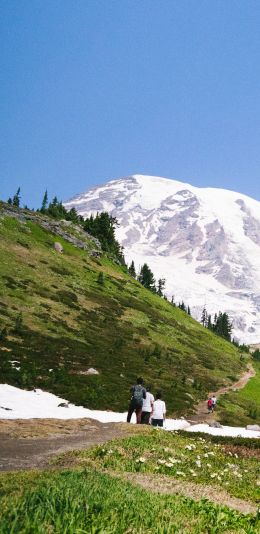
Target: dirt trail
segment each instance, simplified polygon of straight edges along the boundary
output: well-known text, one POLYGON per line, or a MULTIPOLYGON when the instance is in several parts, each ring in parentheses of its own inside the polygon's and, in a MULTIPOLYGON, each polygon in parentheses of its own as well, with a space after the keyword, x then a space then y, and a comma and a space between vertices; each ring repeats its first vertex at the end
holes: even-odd
MULTIPOLYGON (((248 364, 247 370, 243 374, 238 381, 234 383, 229 386, 223 387, 216 391, 211 391, 210 393, 212 396, 214 393, 218 400, 220 396, 231 391, 243 388, 251 378, 255 376, 256 372, 251 364, 248 364)), ((213 422, 216 418, 214 413, 208 414, 207 407, 207 401, 205 400, 199 402, 196 408, 196 412, 189 420, 190 422, 203 423, 208 423, 213 422)))
POLYGON ((69 420, 65 421, 59 420, 35 420, 0 420, 0 471, 16 471, 47 467, 51 458, 52 457, 68 450, 88 448, 98 444, 104 443, 117 437, 122 437, 127 435, 127 431, 124 427, 114 423, 103 424, 89 419, 69 420))
POLYGON ((126 473, 118 475, 114 473, 109 473, 115 476, 119 476, 150 491, 167 494, 178 494, 183 495, 197 501, 205 498, 217 504, 227 506, 244 514, 250 513, 255 514, 258 508, 256 504, 231 496, 224 490, 219 487, 194 483, 176 479, 172 477, 151 474, 135 473, 126 473))

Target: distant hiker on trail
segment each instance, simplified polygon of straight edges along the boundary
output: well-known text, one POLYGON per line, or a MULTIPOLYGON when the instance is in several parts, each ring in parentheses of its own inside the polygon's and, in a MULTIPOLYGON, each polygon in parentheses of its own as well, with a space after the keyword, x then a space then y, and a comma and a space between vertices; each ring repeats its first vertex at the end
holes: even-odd
POLYGON ((156 395, 156 399, 153 405, 152 420, 152 426, 159 427, 163 427, 164 419, 165 421, 166 411, 166 407, 165 403, 162 399, 162 395, 159 391, 156 395))
POLYGON ((216 407, 217 401, 217 399, 215 395, 214 394, 211 398, 212 402, 212 411, 214 411, 216 407))
POLYGON ((127 418, 127 422, 130 423, 133 412, 137 413, 136 414, 136 423, 139 424, 141 423, 141 416, 142 412, 143 400, 146 399, 146 391, 144 387, 143 386, 143 380, 140 376, 137 380, 136 385, 132 386, 130 390, 131 394, 131 398, 129 406, 127 418))
POLYGON ((150 424, 151 414, 153 410, 154 397, 151 393, 150 391, 151 387, 147 385, 146 390, 146 397, 143 402, 141 418, 141 424, 150 424))
POLYGON ((208 413, 212 413, 213 409, 213 407, 212 398, 210 397, 207 402, 208 412, 208 413))

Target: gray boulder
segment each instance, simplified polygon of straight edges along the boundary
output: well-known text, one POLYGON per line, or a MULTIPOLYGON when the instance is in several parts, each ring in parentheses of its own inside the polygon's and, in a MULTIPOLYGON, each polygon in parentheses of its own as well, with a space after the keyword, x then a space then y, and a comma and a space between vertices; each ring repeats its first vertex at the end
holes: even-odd
POLYGON ((223 428, 221 424, 217 421, 212 421, 214 422, 210 422, 209 425, 210 427, 217 428, 223 428))
POLYGON ((256 431, 260 431, 260 425, 256 424, 254 425, 247 425, 246 428, 248 430, 256 431))
POLYGON ((59 242, 55 242, 54 244, 54 248, 56 252, 61 253, 63 253, 63 247, 59 242))

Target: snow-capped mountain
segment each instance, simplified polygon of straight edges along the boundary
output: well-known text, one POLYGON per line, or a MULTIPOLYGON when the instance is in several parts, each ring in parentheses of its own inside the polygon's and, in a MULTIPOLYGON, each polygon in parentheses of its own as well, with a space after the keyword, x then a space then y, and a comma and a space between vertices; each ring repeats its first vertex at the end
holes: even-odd
POLYGON ((241 342, 257 344, 260 340, 260 202, 236 192, 213 188, 198 188, 182 182, 153 176, 134 175, 129 177, 111 181, 102 186, 94 188, 85 193, 76 196, 65 204, 67 209, 74 207, 85 217, 104 210, 117 217, 120 226, 117 232, 117 238, 124 247, 125 256, 128 263, 133 259, 137 268, 146 261, 157 278, 166 278, 166 293, 170 298, 173 294, 176 303, 182 300, 191 308, 192 315, 196 318, 200 318, 203 307, 210 313, 226 311, 233 320, 233 335, 241 342))

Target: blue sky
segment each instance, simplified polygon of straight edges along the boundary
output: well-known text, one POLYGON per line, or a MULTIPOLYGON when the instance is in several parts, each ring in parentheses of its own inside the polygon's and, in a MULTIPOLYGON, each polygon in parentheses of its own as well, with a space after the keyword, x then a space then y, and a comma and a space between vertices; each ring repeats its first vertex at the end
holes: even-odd
POLYGON ((45 189, 64 200, 97 184, 104 183, 110 179, 137 173, 158 175, 185 181, 198 186, 220 187, 239 191, 260 200, 260 5, 257 0, 108 0, 13 0, 0 3, 1 67, 0 103, 1 111, 0 197, 5 199, 21 185, 23 202, 36 207, 40 204, 45 189))

